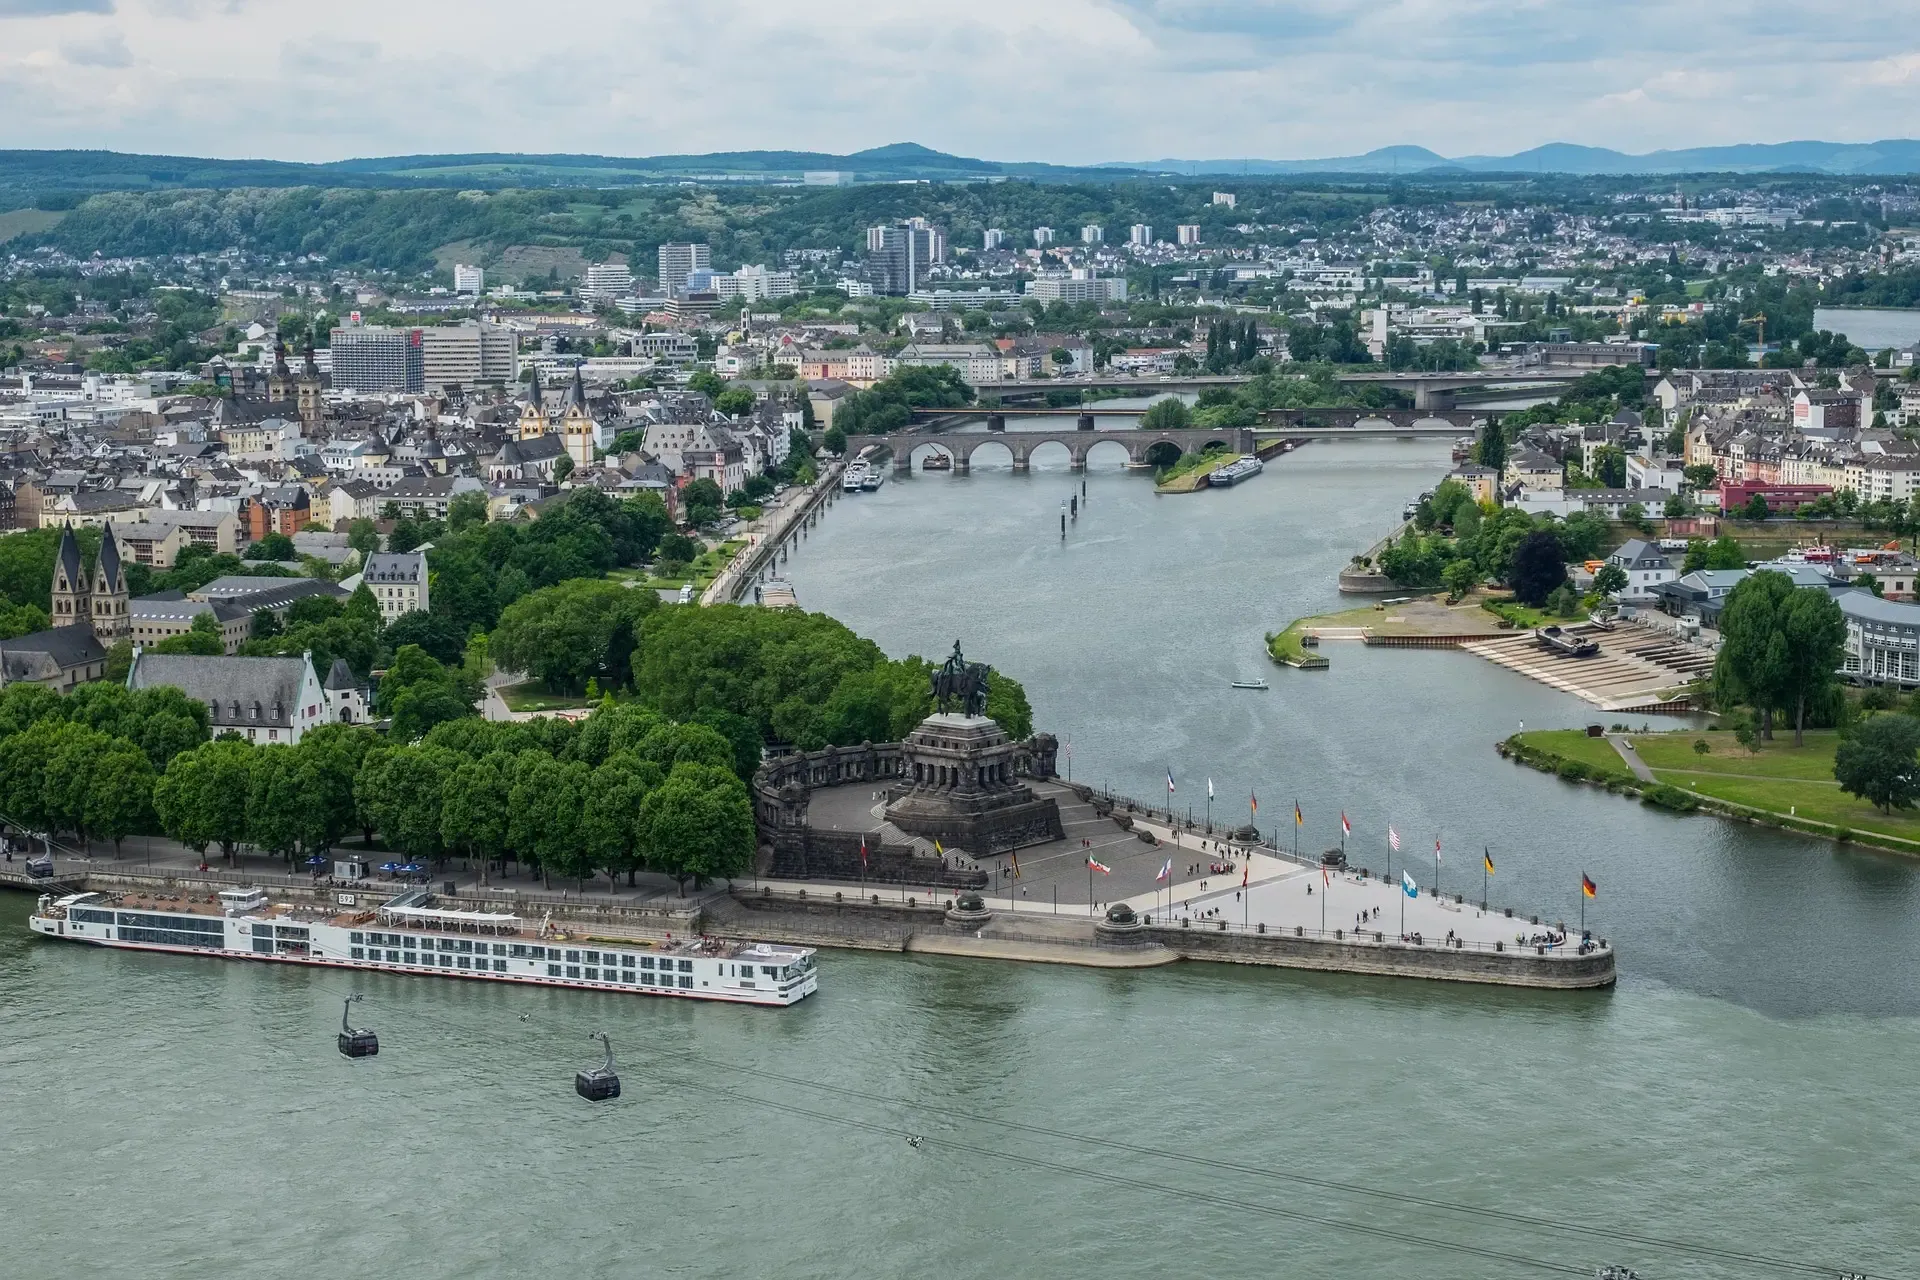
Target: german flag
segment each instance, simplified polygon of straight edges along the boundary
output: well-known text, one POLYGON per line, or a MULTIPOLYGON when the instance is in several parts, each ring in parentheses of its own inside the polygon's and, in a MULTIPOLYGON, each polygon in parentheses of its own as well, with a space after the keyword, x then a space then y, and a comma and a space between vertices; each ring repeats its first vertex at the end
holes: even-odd
POLYGON ((1583 895, 1588 898, 1595 898, 1597 894, 1597 884, 1583 872, 1581 880, 1583 895))
POLYGON ((1490 856, 1490 849, 1483 852, 1483 862, 1486 873, 1490 875, 1495 873, 1495 867, 1493 861, 1490 856))
POLYGON ((1294 806, 1295 814, 1296 826, 1303 825, 1303 816, 1297 800, 1294 806))

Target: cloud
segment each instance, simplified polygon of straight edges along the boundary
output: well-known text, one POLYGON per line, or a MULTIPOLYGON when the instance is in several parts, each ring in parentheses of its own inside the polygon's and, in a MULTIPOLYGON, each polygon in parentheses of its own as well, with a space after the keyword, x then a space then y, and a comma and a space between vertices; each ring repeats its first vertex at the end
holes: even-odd
POLYGON ((114 6, 113 0, 0 0, 0 18, 15 17, 40 17, 78 13, 112 13, 114 6))
POLYGON ((217 154, 241 144, 251 154, 309 160, 436 151, 572 151, 627 155, 767 148, 849 152, 906 138, 961 155, 1068 162, 1215 156, 1318 157, 1412 142, 1445 154, 1507 153, 1554 140, 1640 150, 1813 137, 1843 140, 1912 135, 1920 108, 1920 52, 1887 34, 1920 29, 1920 0, 1799 0, 1792 6, 1732 0, 1260 0, 898 0, 878 7, 869 0, 554 0, 533 18, 512 0, 329 0, 322 23, 309 0, 1 0, 0 103, 10 145, 217 154), (245 110, 244 144, 235 143, 235 111, 245 110), (108 37, 93 14, 114 13, 108 37))
POLYGON ((110 33, 90 41, 76 41, 61 45, 61 56, 71 65, 86 67, 121 68, 132 66, 134 58, 123 37, 116 33, 110 33))

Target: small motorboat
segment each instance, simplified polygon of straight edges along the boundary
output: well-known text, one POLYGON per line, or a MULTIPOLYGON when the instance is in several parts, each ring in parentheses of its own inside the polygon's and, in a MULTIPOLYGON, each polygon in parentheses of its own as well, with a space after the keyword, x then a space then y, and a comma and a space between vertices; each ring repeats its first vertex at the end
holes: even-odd
POLYGON ((1235 680, 1230 683, 1234 689, 1268 690, 1271 686, 1263 679, 1256 679, 1252 680, 1235 680))

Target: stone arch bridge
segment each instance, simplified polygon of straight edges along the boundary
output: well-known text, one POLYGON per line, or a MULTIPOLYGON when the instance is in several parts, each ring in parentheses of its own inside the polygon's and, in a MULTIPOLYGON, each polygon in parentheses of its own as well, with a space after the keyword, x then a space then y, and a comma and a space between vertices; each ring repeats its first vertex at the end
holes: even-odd
POLYGON ((849 450, 854 452, 871 445, 883 445, 892 451, 895 475, 910 473, 914 455, 934 450, 948 455, 957 474, 968 474, 974 453, 988 446, 1010 453, 1014 472, 1028 471, 1034 453, 1055 444, 1065 449, 1072 471, 1084 471, 1090 451, 1103 444, 1114 444, 1125 450, 1130 464, 1143 466, 1170 461, 1168 453, 1199 453, 1215 443, 1240 454, 1253 454, 1258 447, 1253 428, 1197 429, 1187 428, 1155 431, 1142 429, 1037 431, 923 434, 911 433, 848 437, 849 450))

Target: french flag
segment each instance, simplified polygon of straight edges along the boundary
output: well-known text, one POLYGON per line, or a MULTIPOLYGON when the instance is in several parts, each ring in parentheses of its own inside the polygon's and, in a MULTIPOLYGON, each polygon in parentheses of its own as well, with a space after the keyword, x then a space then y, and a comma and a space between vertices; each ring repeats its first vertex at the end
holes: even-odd
POLYGON ((1172 862, 1170 858, 1168 858, 1156 876, 1156 881, 1166 881, 1170 883, 1172 862))
POLYGON ((1167 773, 1167 788, 1171 796, 1175 791, 1175 782, 1174 777, 1169 766, 1167 773))

